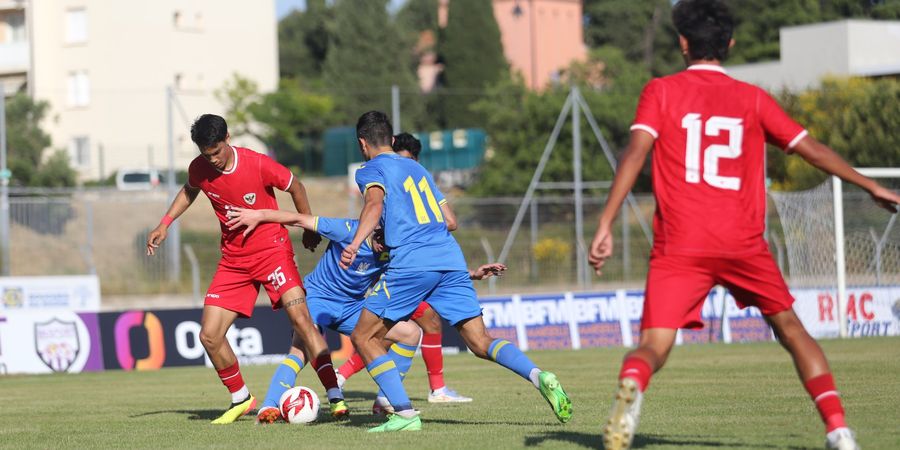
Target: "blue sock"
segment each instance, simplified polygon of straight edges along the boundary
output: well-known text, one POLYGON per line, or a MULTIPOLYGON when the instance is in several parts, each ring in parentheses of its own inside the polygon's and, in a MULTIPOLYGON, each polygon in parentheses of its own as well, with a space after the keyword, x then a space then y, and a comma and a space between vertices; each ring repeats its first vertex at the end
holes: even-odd
POLYGON ((288 355, 276 369, 273 375, 264 401, 261 407, 278 407, 278 403, 283 393, 289 389, 295 386, 297 375, 305 363, 300 358, 294 355, 288 355))
POLYGON ((507 340, 495 339, 490 345, 488 349, 488 356, 497 363, 513 371, 530 382, 530 372, 537 367, 525 354, 507 340))
MULTIPOLYGON (((410 368, 415 354, 416 346, 412 346, 400 343, 394 343, 390 348, 387 354, 395 363, 397 369, 400 375, 401 381, 404 379, 410 368)), ((387 397, 381 389, 378 394, 380 397, 387 397)))
POLYGON ((403 386, 399 371, 395 363, 388 354, 379 357, 372 361, 366 368, 370 375, 377 384, 396 412, 412 409, 411 402, 408 397, 403 386))

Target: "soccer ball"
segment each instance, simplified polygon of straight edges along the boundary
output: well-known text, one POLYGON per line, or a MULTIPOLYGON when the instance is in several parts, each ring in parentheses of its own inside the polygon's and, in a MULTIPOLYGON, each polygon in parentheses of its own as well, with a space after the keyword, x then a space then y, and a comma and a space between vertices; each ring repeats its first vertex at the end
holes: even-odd
POLYGON ((291 424, 308 423, 315 421, 318 415, 320 402, 315 392, 307 387, 297 386, 286 391, 281 397, 279 403, 282 415, 285 420, 291 424))

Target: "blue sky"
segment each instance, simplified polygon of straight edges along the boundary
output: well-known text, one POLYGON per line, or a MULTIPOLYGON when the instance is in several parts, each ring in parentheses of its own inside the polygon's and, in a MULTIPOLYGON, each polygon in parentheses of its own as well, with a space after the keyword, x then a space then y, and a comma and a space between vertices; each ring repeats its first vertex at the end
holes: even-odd
MULTIPOLYGON (((304 0, 276 0, 276 14, 279 19, 294 9, 304 9, 306 1, 304 0)), ((390 9, 396 9, 407 0, 391 0, 390 9)))

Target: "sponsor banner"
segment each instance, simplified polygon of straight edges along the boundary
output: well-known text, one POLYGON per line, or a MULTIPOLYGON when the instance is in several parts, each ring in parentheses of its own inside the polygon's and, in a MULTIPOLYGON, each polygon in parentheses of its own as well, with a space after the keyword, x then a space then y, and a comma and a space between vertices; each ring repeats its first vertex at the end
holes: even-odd
MULTIPOLYGON (((848 337, 881 336, 891 336, 900 335, 900 287, 896 286, 887 287, 847 287, 846 309, 848 337)), ((838 307, 836 291, 828 289, 796 289, 791 291, 796 300, 794 309, 808 331, 816 338, 830 338, 839 336, 838 307)))
MULTIPOLYGON (((199 365, 211 366, 200 338, 200 321, 202 309, 181 309, 177 310, 138 310, 100 314, 100 326, 104 342, 103 359, 107 369, 138 370, 154 370, 161 367, 199 365)), ((226 337, 242 365, 279 363, 291 346, 292 329, 284 311, 274 311, 268 307, 256 307, 252 318, 239 319, 227 330, 226 337)))
POLYGON ((50 309, 24 310, 6 311, 0 318, 0 373, 72 373, 103 370, 102 352, 97 313, 80 313, 63 309, 50 309))
MULTIPOLYGON (((523 343, 519 341, 518 330, 520 322, 518 318, 518 309, 514 306, 512 297, 493 297, 487 298, 479 299, 482 308, 483 318, 486 327, 490 330, 491 334, 494 338, 507 340, 513 343, 518 343, 521 348, 523 343)), ((465 349, 465 343, 461 348, 465 349)))
POLYGON ((0 277, 0 313, 24 310, 57 309, 65 309, 81 312, 95 312, 99 310, 100 304, 100 290, 98 278, 93 274, 83 276, 23 277, 0 277))

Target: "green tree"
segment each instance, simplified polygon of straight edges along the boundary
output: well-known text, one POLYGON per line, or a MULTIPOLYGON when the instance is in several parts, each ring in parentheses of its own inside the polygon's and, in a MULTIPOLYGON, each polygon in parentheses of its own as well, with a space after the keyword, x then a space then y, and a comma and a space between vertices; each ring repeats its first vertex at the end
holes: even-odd
POLYGON ((334 7, 334 26, 336 31, 332 36, 323 70, 325 86, 336 96, 335 108, 337 119, 343 123, 355 123, 359 115, 369 110, 391 111, 390 89, 393 84, 399 86, 402 92, 401 103, 404 119, 418 116, 421 109, 420 98, 416 95, 418 88, 412 65, 412 49, 403 46, 402 36, 386 10, 386 0, 369 0, 365 1, 337 0, 334 7))
MULTIPOLYGON (((476 181, 470 189, 471 193, 478 196, 521 195, 526 189, 569 92, 569 86, 554 86, 539 92, 529 90, 519 76, 511 80, 503 80, 489 88, 487 95, 472 107, 486 118, 485 127, 490 138, 490 148, 476 181)), ((567 71, 566 78, 579 87, 600 127, 614 152, 623 147, 628 140, 628 130, 640 92, 649 75, 640 65, 629 61, 618 48, 606 47, 592 52, 587 63, 576 64, 567 71)), ((571 119, 567 118, 552 155, 545 168, 541 181, 572 181, 572 152, 571 119)), ((586 122, 582 119, 583 179, 591 181, 612 180, 612 171, 598 143, 586 122)))
POLYGON ((49 110, 49 104, 45 101, 35 101, 23 92, 6 99, 8 166, 12 173, 11 185, 20 186, 47 186, 58 187, 75 185, 76 177, 75 171, 69 166, 69 158, 65 152, 57 151, 44 161, 44 153, 52 144, 50 136, 40 128, 40 124, 49 110))
POLYGON ((585 0, 584 7, 586 21, 585 28, 585 41, 591 47, 611 46, 620 48, 629 61, 642 63, 645 68, 657 76, 671 73, 682 68, 683 63, 677 43, 677 35, 671 20, 671 2, 667 0, 585 0))
POLYGON ((305 11, 294 10, 279 21, 278 28, 279 60, 280 73, 282 78, 301 78, 309 80, 321 78, 323 67, 327 54, 332 30, 333 12, 331 7, 327 5, 325 0, 307 0, 305 11))
POLYGON ((441 79, 441 85, 448 90, 450 95, 443 96, 439 99, 444 107, 444 122, 447 127, 465 127, 480 126, 487 117, 469 107, 486 87, 495 84, 508 77, 509 68, 503 52, 499 29, 493 13, 493 3, 481 0, 452 0, 449 6, 447 25, 441 36, 439 49, 444 68, 441 79))
MULTIPOLYGON (((799 94, 783 93, 781 97, 785 109, 794 119, 807 128, 811 135, 831 147, 845 158, 851 165, 859 167, 895 167, 900 165, 900 136, 896 131, 900 126, 900 81, 890 78, 874 79, 826 79, 820 88, 799 94)), ((785 156, 780 150, 774 149, 769 152, 768 173, 776 189, 785 190, 806 189, 824 181, 825 175, 799 158, 785 156)))

